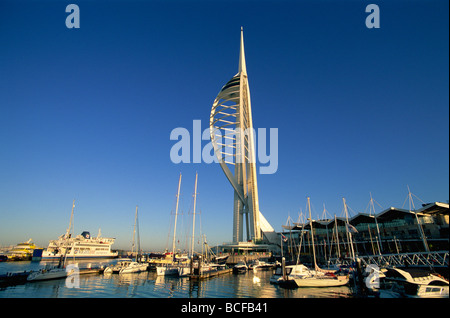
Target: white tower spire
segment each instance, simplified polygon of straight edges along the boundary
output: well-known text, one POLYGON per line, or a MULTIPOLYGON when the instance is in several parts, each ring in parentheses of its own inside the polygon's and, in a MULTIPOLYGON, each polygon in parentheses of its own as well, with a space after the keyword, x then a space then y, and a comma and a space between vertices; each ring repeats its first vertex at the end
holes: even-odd
POLYGON ((266 228, 271 228, 260 213, 258 195, 254 138, 250 97, 244 49, 243 29, 241 26, 241 34, 239 64, 239 72, 229 81, 224 85, 214 101, 210 118, 210 133, 216 155, 224 172, 234 189, 233 236, 233 242, 244 241, 244 220, 246 224, 247 240, 259 241, 263 238, 262 233, 261 220, 266 228), (234 165, 234 174, 230 170, 234 165))
POLYGON ((239 73, 241 73, 247 75, 246 65, 245 58, 244 46, 243 31, 243 27, 241 27, 241 36, 240 49, 239 68, 239 73))

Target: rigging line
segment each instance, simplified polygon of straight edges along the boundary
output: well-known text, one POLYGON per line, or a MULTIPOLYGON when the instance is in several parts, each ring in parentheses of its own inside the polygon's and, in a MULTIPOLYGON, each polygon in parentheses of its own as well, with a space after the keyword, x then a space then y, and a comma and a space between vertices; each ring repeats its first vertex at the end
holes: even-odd
POLYGON ((382 209, 384 208, 374 199, 372 200, 376 203, 377 203, 378 206, 382 209))
POLYGON ((403 209, 406 202, 409 198, 409 192, 406 197, 402 206, 402 210, 403 209))
MULTIPOLYGON (((169 247, 168 243, 169 245, 169 240, 171 236, 171 231, 173 222, 172 218, 173 217, 170 217, 169 226, 167 233, 168 233, 167 236, 165 247, 165 248, 167 251, 169 247)), ((170 216, 171 216, 173 215, 173 209, 170 214, 170 216)))
MULTIPOLYGON (((371 204, 371 200, 370 199, 367 205, 365 211, 364 209, 364 213, 368 213, 367 212, 368 207, 370 209, 371 207, 370 202, 371 204)), ((369 216, 371 212, 371 211, 372 210, 369 210, 369 216)))
POLYGON ((327 213, 330 218, 329 218, 330 220, 332 216, 331 214, 325 207, 325 203, 323 204, 324 210, 325 211, 323 211, 325 219, 328 220, 327 215, 327 213))
POLYGON ((315 209, 314 204, 310 203, 311 207, 311 208, 314 212, 314 215, 318 216, 319 214, 315 209))
POLYGON ((347 209, 351 210, 353 212, 353 216, 355 216, 357 214, 347 203, 346 206, 347 204, 347 209))
POLYGON ((295 223, 300 224, 301 224, 302 216, 302 210, 300 207, 300 212, 298 212, 298 215, 297 222, 295 223))
MULTIPOLYGON (((202 227, 201 210, 200 206, 198 206, 199 208, 199 214, 198 212, 199 218, 199 226, 200 238, 204 237, 203 236, 202 227)), ((201 238, 200 243, 202 240, 201 238)))
POLYGON ((415 197, 419 200, 424 204, 427 204, 425 202, 415 195, 416 194, 411 193, 411 195, 415 197))

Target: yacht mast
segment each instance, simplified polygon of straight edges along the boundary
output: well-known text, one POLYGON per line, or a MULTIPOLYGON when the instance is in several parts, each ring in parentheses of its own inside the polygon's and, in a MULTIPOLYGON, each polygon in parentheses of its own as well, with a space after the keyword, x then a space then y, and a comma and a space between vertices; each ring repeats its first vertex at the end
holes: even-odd
POLYGON ((195 256, 194 255, 194 243, 195 225, 196 206, 197 187, 197 184, 198 174, 196 171, 195 186, 194 193, 194 197, 193 216, 193 226, 192 233, 191 252, 191 257, 195 256))
POLYGON ((138 261, 138 259, 140 248, 140 238, 139 233, 138 214, 138 206, 136 206, 135 219, 135 221, 133 233, 132 252, 132 256, 134 248, 136 248, 136 261, 138 261), (136 242, 137 240, 137 248, 136 246, 136 242), (136 234, 136 230, 137 232, 137 237, 136 234), (136 240, 135 239, 136 237, 136 240))
POLYGON ((132 245, 131 254, 133 257, 133 254, 135 246, 135 242, 136 228, 137 212, 137 205, 136 207, 135 220, 134 224, 133 235, 132 245))
POLYGON ((352 259, 355 261, 355 256, 352 239, 352 235, 350 229, 348 218, 348 211, 345 198, 343 198, 344 209, 346 217, 346 226, 348 242, 350 246, 352 259))
MULTIPOLYGON (((381 235, 379 227, 377 220, 377 217, 375 213, 375 209, 374 204, 373 205, 374 200, 371 193, 370 194, 370 201, 374 215, 374 219, 375 221, 377 231, 378 239, 376 240, 378 248, 378 251, 381 256, 382 253, 382 248, 381 235)), ((369 214, 370 216, 370 213, 369 214)))
POLYGON ((69 226, 66 232, 65 238, 68 239, 70 236, 70 232, 72 228, 73 216, 74 208, 75 204, 75 200, 74 198, 73 203, 71 214, 69 225, 69 226))
POLYGON ((176 236, 177 219, 178 213, 179 200, 180 192, 181 180, 182 176, 180 172, 178 187, 177 198, 176 204, 175 219, 174 229, 173 238, 172 250, 173 260, 175 260, 175 254, 176 236))
POLYGON ((339 241, 339 237, 337 223, 337 218, 335 214, 335 228, 336 236, 337 252, 337 257, 339 258, 341 257, 340 250, 339 241))
POLYGON ((419 232, 421 236, 422 241, 426 252, 430 252, 429 248, 420 220, 418 217, 417 212, 416 212, 412 197, 412 194, 410 190, 409 186, 407 186, 408 188, 409 208, 409 212, 415 211, 414 212, 415 216, 418 227, 419 232), (411 208, 412 206, 412 210, 411 208))
POLYGON ((310 225, 311 235, 312 246, 313 254, 314 264, 314 268, 317 269, 316 257, 315 252, 314 238, 312 222, 311 211, 310 203, 310 199, 308 196, 307 200, 308 204, 309 216, 310 225))

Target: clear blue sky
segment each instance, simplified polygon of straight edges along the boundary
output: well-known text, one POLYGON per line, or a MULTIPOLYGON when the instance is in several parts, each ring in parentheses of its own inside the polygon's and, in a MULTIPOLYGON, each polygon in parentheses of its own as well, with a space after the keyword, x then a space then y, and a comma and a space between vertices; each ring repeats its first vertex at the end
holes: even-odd
POLYGON ((342 196, 354 212, 365 212, 371 193, 384 208, 402 206, 410 186, 413 193, 426 202, 447 201, 449 197, 449 1, 78 1, 8 1, 0 0, 0 245, 9 245, 31 238, 42 247, 65 232, 68 225, 72 201, 76 199, 74 231, 90 230, 94 236, 100 227, 104 236, 117 237, 115 248, 130 248, 135 206, 139 206, 141 243, 145 249, 162 250, 167 245, 179 174, 183 174, 180 209, 184 214, 182 228, 190 224, 195 172, 199 173, 198 200, 203 232, 211 245, 232 240, 233 190, 218 164, 173 164, 168 153, 175 142, 168 138, 175 127, 191 129, 194 118, 202 121, 202 129, 207 128, 212 103, 220 89, 238 70, 240 26, 244 27, 245 46, 255 128, 279 128, 278 171, 273 175, 258 175, 261 212, 278 232, 289 215, 295 220, 301 208, 305 212, 306 197, 310 195, 315 217, 321 215, 323 203, 331 215, 342 215, 342 196), (381 29, 367 29, 365 6, 374 2, 380 6, 381 29), (65 28, 66 6, 74 2, 80 6, 80 29, 65 28))

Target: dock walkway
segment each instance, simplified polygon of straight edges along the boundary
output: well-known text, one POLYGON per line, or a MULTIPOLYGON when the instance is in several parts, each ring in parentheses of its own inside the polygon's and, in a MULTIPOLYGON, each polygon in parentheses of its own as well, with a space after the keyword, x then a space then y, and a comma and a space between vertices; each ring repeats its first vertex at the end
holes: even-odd
POLYGON ((232 272, 232 268, 224 268, 226 269, 222 269, 209 271, 202 272, 201 274, 189 274, 188 276, 190 280, 199 280, 212 277, 218 276, 224 274, 230 273, 232 272))

